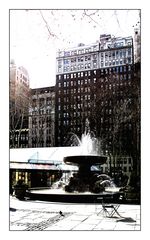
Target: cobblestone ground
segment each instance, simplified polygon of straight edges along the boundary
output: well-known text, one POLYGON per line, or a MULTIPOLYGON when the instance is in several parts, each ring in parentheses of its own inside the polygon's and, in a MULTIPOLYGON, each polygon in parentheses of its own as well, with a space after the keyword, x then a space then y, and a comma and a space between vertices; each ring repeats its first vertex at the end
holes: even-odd
POLYGON ((133 230, 135 231, 140 230, 140 205, 121 205, 119 208, 119 212, 120 216, 115 215, 111 218, 106 216, 102 211, 101 205, 97 206, 93 204, 71 204, 53 203, 33 201, 20 201, 13 197, 10 200, 10 231, 16 230, 27 231, 34 231, 71 230, 75 231, 82 230, 92 231, 107 230, 126 230, 130 231, 133 230))

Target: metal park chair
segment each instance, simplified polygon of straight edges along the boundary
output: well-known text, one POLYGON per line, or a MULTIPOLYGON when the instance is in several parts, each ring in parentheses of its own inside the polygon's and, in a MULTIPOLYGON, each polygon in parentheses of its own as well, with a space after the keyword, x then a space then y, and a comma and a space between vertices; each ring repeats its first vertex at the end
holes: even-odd
POLYGON ((101 214, 102 212, 105 216, 106 217, 110 217, 110 218, 114 216, 115 214, 119 216, 120 217, 122 217, 118 211, 119 207, 120 207, 120 203, 112 203, 113 201, 112 202, 113 198, 113 195, 109 195, 111 196, 106 196, 98 198, 97 197, 96 209, 96 213, 98 209, 97 205, 98 207, 98 202, 101 201, 101 206, 100 211, 98 211, 97 215, 101 214))
MULTIPOLYGON (((103 203, 102 206, 102 210, 101 210, 105 215, 107 217, 113 217, 115 213, 120 217, 121 217, 121 216, 118 211, 118 209, 120 206, 120 204, 107 204, 103 203)), ((99 216, 99 213, 98 214, 99 216)))

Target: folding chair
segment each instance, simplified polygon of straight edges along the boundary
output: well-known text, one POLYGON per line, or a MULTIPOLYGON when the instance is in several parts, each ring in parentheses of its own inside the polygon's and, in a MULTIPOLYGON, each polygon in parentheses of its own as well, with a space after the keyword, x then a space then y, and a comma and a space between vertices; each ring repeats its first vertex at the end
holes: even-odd
POLYGON ((120 206, 120 204, 108 204, 102 203, 102 210, 106 217, 113 217, 115 213, 119 216, 121 217, 121 216, 118 211, 118 209, 120 206))
MULTIPOLYGON (((102 206, 101 210, 96 214, 98 215, 102 213, 105 214, 106 217, 114 217, 112 216, 116 213, 118 216, 122 217, 121 216, 118 211, 118 209, 120 206, 120 204, 115 204, 109 203, 107 202, 109 201, 105 202, 105 198, 104 197, 99 199, 103 200, 101 202, 102 206)), ((110 197, 110 201, 112 199, 111 195, 110 197)), ((97 208, 96 209, 97 211, 97 208)))

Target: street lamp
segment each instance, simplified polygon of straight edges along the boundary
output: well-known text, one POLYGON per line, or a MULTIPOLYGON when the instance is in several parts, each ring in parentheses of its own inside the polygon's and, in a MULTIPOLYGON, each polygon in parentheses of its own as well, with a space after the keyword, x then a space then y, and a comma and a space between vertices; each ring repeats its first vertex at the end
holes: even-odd
POLYGON ((112 172, 111 161, 111 155, 107 149, 106 151, 106 155, 108 158, 108 164, 107 164, 109 168, 109 175, 112 176, 112 172))

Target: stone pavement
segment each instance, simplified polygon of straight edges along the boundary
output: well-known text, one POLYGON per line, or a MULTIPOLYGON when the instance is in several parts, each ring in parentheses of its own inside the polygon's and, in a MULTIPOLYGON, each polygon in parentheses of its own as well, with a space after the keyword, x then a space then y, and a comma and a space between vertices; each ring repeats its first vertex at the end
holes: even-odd
POLYGON ((119 210, 118 208, 119 213, 122 217, 115 215, 111 218, 105 216, 101 209, 102 209, 101 205, 89 204, 79 204, 57 203, 48 202, 25 200, 27 201, 20 201, 14 197, 10 196, 10 222, 9 227, 10 231, 16 230, 27 231, 49 231, 55 230, 59 231, 68 230, 78 231, 82 230, 91 231, 112 230, 119 231, 117 230, 137 231, 141 230, 140 211, 140 205, 120 205, 119 210))

